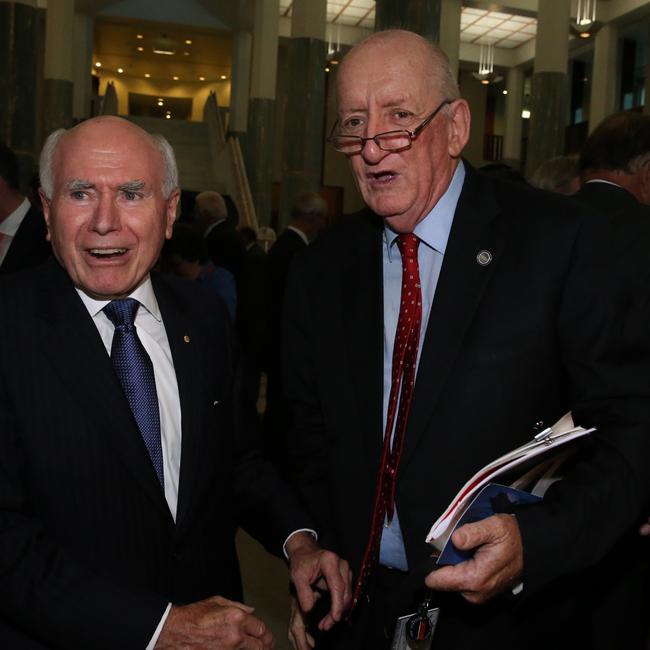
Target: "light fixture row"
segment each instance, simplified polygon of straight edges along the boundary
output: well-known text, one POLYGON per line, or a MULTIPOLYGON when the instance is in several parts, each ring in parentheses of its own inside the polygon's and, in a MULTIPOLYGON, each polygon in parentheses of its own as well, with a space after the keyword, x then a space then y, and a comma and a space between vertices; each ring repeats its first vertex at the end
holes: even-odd
MULTIPOLYGON (((102 68, 102 63, 98 60, 94 65, 96 69, 102 68)), ((218 78, 222 81, 226 81, 228 79, 227 75, 223 74, 218 78)), ((120 75, 124 73, 124 69, 118 66, 117 71, 120 75)), ((175 81, 179 81, 180 77, 177 75, 173 75, 172 78, 175 81)), ((198 79, 200 81, 206 81, 206 76, 199 76, 198 79)), ((151 73, 145 73, 144 76, 147 79, 151 77, 151 73)))

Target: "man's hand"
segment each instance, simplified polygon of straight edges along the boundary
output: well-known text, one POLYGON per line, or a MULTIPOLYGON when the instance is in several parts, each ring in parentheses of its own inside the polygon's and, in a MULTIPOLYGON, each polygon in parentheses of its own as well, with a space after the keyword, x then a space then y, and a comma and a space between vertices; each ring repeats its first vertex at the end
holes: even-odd
POLYGON ((294 650, 312 650, 315 646, 315 639, 311 636, 307 630, 305 618, 295 598, 291 597, 291 608, 288 633, 288 638, 294 650))
POLYGON ((351 600, 351 580, 352 574, 347 562, 331 552, 321 549, 311 534, 306 532, 300 532, 291 536, 285 545, 290 564, 290 576, 296 590, 297 599, 301 609, 306 613, 311 611, 318 597, 315 588, 326 589, 330 592, 331 608, 329 612, 318 624, 318 628, 322 630, 329 630, 336 622, 340 621, 351 600))
POLYGON ((187 649, 198 650, 271 650, 275 645, 272 635, 263 622, 252 615, 253 609, 245 605, 217 596, 209 598, 189 605, 172 607, 155 646, 155 650, 183 650, 187 649))
POLYGON ((469 602, 475 604, 485 603, 495 596, 516 585, 521 579, 523 571, 523 549, 518 525, 515 516, 499 514, 487 518, 479 522, 464 525, 454 532, 451 539, 456 547, 461 550, 477 549, 473 558, 454 566, 443 567, 430 573, 425 580, 426 585, 434 590, 459 592, 469 602))

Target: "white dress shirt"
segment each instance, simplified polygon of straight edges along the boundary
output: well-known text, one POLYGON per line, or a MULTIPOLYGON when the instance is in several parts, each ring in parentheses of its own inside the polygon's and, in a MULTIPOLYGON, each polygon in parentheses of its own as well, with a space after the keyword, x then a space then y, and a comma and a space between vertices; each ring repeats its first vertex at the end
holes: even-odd
POLYGON ((16 233, 30 208, 30 203, 26 197, 21 204, 7 217, 0 223, 0 264, 1 266, 16 233))
MULTIPOLYGON (((165 498, 173 518, 176 519, 181 456, 181 411, 177 380, 170 348, 165 329, 150 278, 129 295, 140 303, 135 319, 137 334, 152 362, 159 407, 164 478, 165 498)), ((115 327, 102 309, 111 301, 93 299, 77 288, 79 295, 92 318, 108 354, 110 354, 115 327)), ((170 602, 145 650, 153 650, 172 606, 170 602)))

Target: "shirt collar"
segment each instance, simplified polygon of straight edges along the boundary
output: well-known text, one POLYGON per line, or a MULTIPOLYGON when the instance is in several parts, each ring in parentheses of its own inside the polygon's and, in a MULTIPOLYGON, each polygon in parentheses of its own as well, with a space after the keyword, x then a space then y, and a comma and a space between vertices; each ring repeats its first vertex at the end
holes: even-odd
POLYGON ((307 236, 303 231, 296 227, 292 225, 287 225, 287 229, 292 231, 296 233, 304 242, 307 245, 309 245, 309 240, 307 236))
MULTIPOLYGON (((146 280, 127 297, 136 299, 158 322, 162 321, 159 307, 154 292, 150 276, 147 276, 146 280)), ((93 318, 99 314, 110 301, 106 300, 98 300, 88 296, 85 292, 78 288, 76 290, 89 313, 93 318)))
POLYGON ((31 204, 27 198, 24 198, 23 202, 7 217, 0 223, 0 233, 13 237, 16 233, 29 209, 31 204))
MULTIPOLYGON (((413 232, 422 241, 431 248, 444 255, 446 248, 456 208, 464 182, 465 176, 464 164, 461 159, 456 169, 448 188, 425 218, 417 224, 413 232)), ((393 246, 398 235, 385 224, 384 229, 384 241, 387 247, 388 259, 392 261, 391 256, 395 250, 393 246)))

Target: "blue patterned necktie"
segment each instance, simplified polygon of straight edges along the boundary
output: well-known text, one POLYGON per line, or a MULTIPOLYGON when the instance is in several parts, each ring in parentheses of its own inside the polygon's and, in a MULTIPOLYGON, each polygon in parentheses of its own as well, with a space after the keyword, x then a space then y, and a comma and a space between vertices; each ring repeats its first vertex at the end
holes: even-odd
POLYGON ((133 297, 121 300, 114 300, 104 307, 104 311, 115 327, 111 350, 111 358, 113 366, 121 384, 161 485, 164 489, 164 481, 159 409, 154 374, 153 365, 138 335, 134 324, 135 316, 140 305, 133 297))

